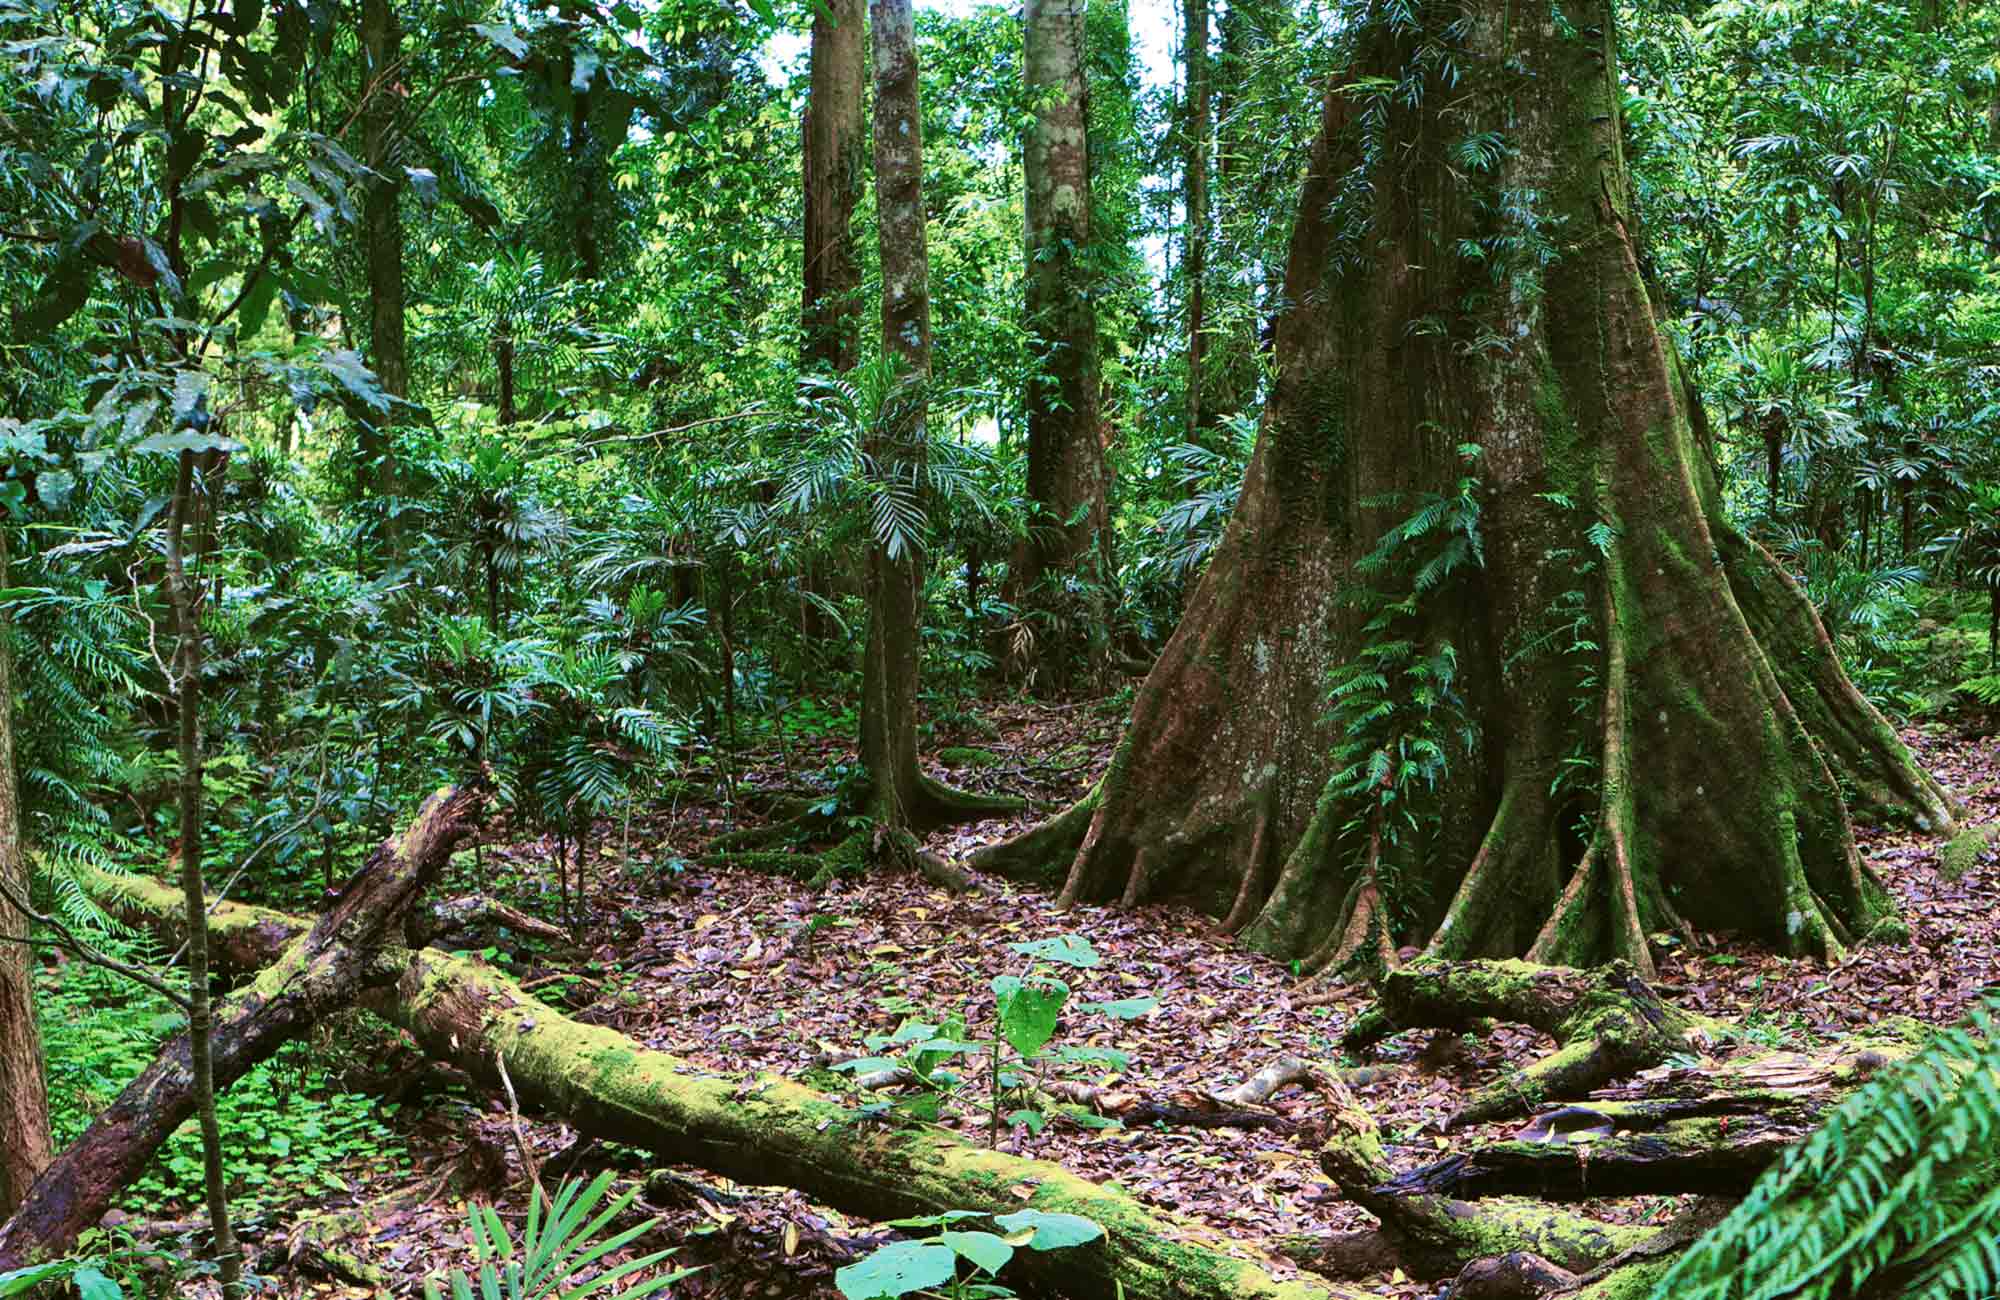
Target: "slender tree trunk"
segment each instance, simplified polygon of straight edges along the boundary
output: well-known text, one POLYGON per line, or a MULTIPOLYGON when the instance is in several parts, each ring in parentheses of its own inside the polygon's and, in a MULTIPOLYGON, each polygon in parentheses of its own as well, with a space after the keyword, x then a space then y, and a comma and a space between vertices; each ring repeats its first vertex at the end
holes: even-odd
MULTIPOLYGON (((921 510, 924 497, 927 401, 931 359, 931 332, 918 65, 910 0, 869 0, 876 98, 873 141, 882 282, 882 349, 893 370, 894 384, 863 446, 877 491, 921 510)), ((929 801, 917 767, 916 727, 924 537, 907 535, 890 541, 871 533, 867 554, 868 635, 864 658, 860 753, 871 780, 875 816, 883 825, 906 826, 923 819, 929 801)))
MULTIPOLYGON (((863 315, 861 261, 852 223, 862 194, 865 173, 864 96, 867 74, 865 0, 830 0, 816 9, 811 40, 809 97, 804 128, 804 251, 802 273, 802 371, 821 375, 844 375, 858 362, 863 315)), ((815 646, 834 637, 838 624, 824 609, 833 596, 833 562, 821 554, 809 554, 801 573, 801 631, 815 646)))
POLYGON ((812 29, 810 87, 804 134, 804 190, 805 212, 802 316, 802 368, 826 374, 845 374, 858 360, 862 312, 860 260, 853 233, 853 218, 863 189, 865 42, 864 0, 831 0, 816 10, 812 29))
MULTIPOLYGON (((362 0, 360 37, 364 59, 361 121, 365 163, 376 175, 368 181, 363 200, 363 229, 369 288, 371 360, 383 390, 396 399, 409 396, 403 263, 403 238, 400 214, 401 170, 395 158, 395 122, 399 100, 400 24, 389 0, 362 0)), ((393 448, 388 431, 397 409, 392 405, 386 413, 364 412, 360 428, 360 449, 364 477, 378 498, 394 494, 396 479, 393 448)))
MULTIPOLYGON (((878 825, 901 831, 931 827, 1018 804, 962 794, 922 774, 918 766, 916 735, 925 544, 927 404, 932 356, 918 68, 911 0, 869 0, 875 83, 874 161, 882 283, 882 351, 892 369, 894 383, 864 441, 863 456, 877 497, 892 503, 899 522, 894 536, 870 528, 865 577, 869 622, 864 654, 859 753, 870 781, 870 813, 878 825)), ((897 841, 907 856, 915 851, 905 835, 897 841)))
POLYGON ((1186 84, 1182 118, 1185 215, 1183 273, 1186 297, 1186 431, 1191 443, 1205 424, 1203 385, 1205 312, 1209 210, 1208 195, 1210 140, 1212 132, 1209 63, 1209 0, 1183 0, 1183 54, 1186 84))
POLYGON ((193 1102, 201 1133, 204 1157, 204 1191, 212 1228, 212 1249, 227 1300, 244 1294, 241 1255, 229 1217, 221 1136, 215 1108, 212 1020, 202 858, 202 759, 199 711, 203 648, 200 622, 201 588, 187 570, 183 547, 190 524, 201 504, 197 501, 197 452, 182 451, 179 458, 178 474, 168 524, 166 551, 169 589, 175 622, 174 693, 178 719, 179 795, 179 851, 188 929, 188 1033, 193 1102))
POLYGON ((499 426, 504 429, 516 422, 518 418, 515 388, 515 349, 511 316, 503 315, 497 323, 493 336, 498 387, 498 407, 496 416, 499 426))
MULTIPOLYGON (((34 959, 27 943, 30 922, 0 897, 0 1221, 12 1213, 52 1155, 41 1044, 33 990, 34 959)), ((13 701, 11 620, 0 611, 0 880, 9 895, 27 899, 30 887, 28 865, 24 850, 12 732, 13 701)), ((8 521, 0 519, 0 589, 8 586, 8 521)))
POLYGON ((1574 963, 1616 954, 1649 971, 1648 935, 1686 925, 1744 932, 1791 952, 1832 954, 1874 932, 1890 901, 1859 859, 1849 807, 1889 808, 1934 829, 1951 824, 1951 804, 1848 681, 1810 604, 1771 557, 1727 524, 1714 471, 1712 434, 1660 326, 1638 267, 1620 125, 1613 14, 1607 0, 1563 0, 1551 15, 1526 16, 1502 0, 1421 4, 1409 23, 1371 11, 1352 29, 1354 78, 1418 79, 1420 94, 1376 96, 1360 84, 1331 88, 1292 240, 1274 389, 1237 509, 1179 627, 1135 702, 1132 724, 1092 800, 988 857, 1027 873, 1031 856, 1069 855, 1065 899, 1182 897, 1225 912, 1246 887, 1256 896, 1244 937, 1265 950, 1310 961, 1332 957, 1354 904, 1365 847, 1333 766, 1327 675, 1382 640, 1342 593, 1381 576, 1355 567, 1417 509, 1476 475, 1481 556, 1414 599, 1410 643, 1452 656, 1469 733, 1449 759, 1426 835, 1405 836, 1382 880, 1394 907, 1443 956, 1520 955, 1574 963), (1468 183, 1450 142, 1489 129, 1505 136, 1509 152, 1491 177, 1468 183), (1533 225, 1501 222, 1500 195, 1534 193, 1533 225), (1577 861, 1565 854, 1563 829, 1584 816, 1590 829, 1577 861))
POLYGON ((1040 663, 1072 661, 1086 646, 1100 658, 1106 621, 1104 595, 1111 573, 1105 463, 1099 407, 1101 381, 1090 257, 1092 204, 1084 50, 1086 9, 1083 0, 1029 0, 1025 17, 1024 82, 1037 114, 1024 143, 1026 320, 1034 366, 1027 383, 1029 532, 1015 550, 1009 572, 1014 601, 1050 615, 1045 625, 1079 627, 1085 637, 1043 637, 1037 644, 1040 663), (1043 578, 1052 572, 1073 573, 1091 595, 1079 609, 1043 578))
POLYGON ((591 120, 594 96, 588 84, 578 88, 574 83, 575 73, 573 69, 567 145, 572 181, 572 216, 577 278, 588 282, 602 279, 602 258, 596 220, 600 186, 597 150, 591 120))

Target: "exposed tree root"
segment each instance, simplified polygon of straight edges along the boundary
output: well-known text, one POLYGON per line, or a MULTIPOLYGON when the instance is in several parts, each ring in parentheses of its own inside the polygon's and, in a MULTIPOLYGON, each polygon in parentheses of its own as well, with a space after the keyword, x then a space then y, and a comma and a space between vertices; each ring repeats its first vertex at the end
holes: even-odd
POLYGON ((1669 1006, 1622 961, 1585 971, 1510 960, 1455 962, 1426 957, 1387 974, 1380 982, 1377 1006, 1354 1023, 1344 1041, 1349 1048, 1362 1048, 1396 1030, 1419 1027, 1464 1030, 1487 1018, 1528 1025, 1556 1038, 1558 1050, 1475 1095, 1449 1122, 1453 1127, 1528 1113, 1549 1100, 1581 1097, 1610 1080, 1655 1066, 1673 1056, 1720 1042, 1725 1026, 1669 1006))
POLYGON ((924 848, 912 833, 879 825, 871 830, 857 830, 830 848, 816 852, 747 850, 704 854, 697 860, 704 866, 754 871, 799 880, 816 889, 842 877, 863 875, 875 864, 891 863, 912 868, 930 882, 957 894, 975 888, 972 878, 960 868, 924 848))
MULTIPOLYGON (((407 961, 402 932, 409 909, 444 869, 457 845, 471 834, 485 797, 476 790, 444 789, 430 798, 407 831, 384 842, 315 921, 285 918, 281 937, 271 913, 251 912, 237 921, 239 941, 248 933, 264 941, 263 968, 253 982, 216 1006, 212 1038, 215 1087, 225 1088, 329 1013, 352 1004, 366 991, 392 985, 407 961)), ((121 1190, 137 1178, 160 1145, 193 1113, 196 1105, 188 1037, 184 1032, 165 1042, 156 1058, 42 1174, 11 1219, 0 1227, 0 1272, 67 1252, 81 1232, 98 1222, 121 1190)), ((180 903, 180 893, 148 881, 153 904, 170 914, 180 903)))
MULTIPOLYGON (((604 1027, 581 1024, 538 1002, 488 965, 427 949, 410 954, 395 989, 372 997, 370 1007, 407 1031, 434 1057, 458 1065, 487 1086, 497 1086, 496 1054, 503 1058, 523 1104, 559 1116, 588 1136, 631 1143, 754 1185, 788 1185, 846 1212, 878 1219, 962 1209, 1004 1212, 1026 1207, 1082 1214, 1106 1229, 1102 1244, 1053 1255, 1023 1254, 1021 1264, 1068 1296, 1166 1300, 1361 1300, 1358 1293, 1316 1280, 1278 1281, 1269 1262, 1202 1225, 1144 1205, 1121 1190, 1091 1183, 1053 1164, 980 1149, 937 1130, 887 1128, 865 1120, 835 1099, 778 1076, 715 1078, 604 1027)), ((177 894, 143 877, 101 877, 93 893, 121 919, 174 936, 177 894)), ((273 914, 222 904, 211 915, 211 930, 237 936, 231 951, 254 952, 245 936, 270 934, 273 914)), ((308 922, 288 917, 294 934, 308 922)))
POLYGON ((1102 791, 1101 783, 1069 808, 1010 839, 982 847, 971 855, 969 862, 973 868, 1010 879, 1054 887, 1060 885, 1077 850, 1089 828, 1102 791))

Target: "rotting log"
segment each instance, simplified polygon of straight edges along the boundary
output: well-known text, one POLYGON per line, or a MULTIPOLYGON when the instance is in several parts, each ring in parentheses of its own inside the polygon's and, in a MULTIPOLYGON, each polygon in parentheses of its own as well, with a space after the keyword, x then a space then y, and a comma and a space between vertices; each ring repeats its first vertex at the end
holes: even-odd
MULTIPOLYGON (((1528 1252, 1578 1272, 1637 1243, 1647 1231, 1603 1222, 1532 1202, 1491 1201, 1480 1204, 1438 1193, 1407 1194, 1385 1188, 1395 1178, 1374 1119, 1336 1079, 1320 1083, 1328 1104, 1319 1164, 1347 1198, 1379 1218, 1383 1237, 1404 1269, 1422 1279, 1449 1277, 1474 1260, 1515 1252, 1528 1252)), ((1343 1239, 1332 1257, 1365 1260, 1377 1257, 1372 1243, 1343 1239)), ((1301 1261, 1314 1258, 1313 1251, 1300 1247, 1286 1252, 1301 1261)))
POLYGON ((1396 1031, 1411 1028, 1469 1030, 1489 1019, 1524 1024, 1555 1038, 1559 1049, 1475 1094, 1447 1123, 1455 1128, 1531 1112, 1548 1100, 1580 1098, 1609 1081, 1658 1065, 1676 1054, 1708 1049, 1724 1035, 1722 1023, 1672 1007, 1623 960, 1586 970, 1514 960, 1449 961, 1427 957, 1386 973, 1378 983, 1378 1002, 1351 1026, 1343 1041, 1351 1050, 1366 1047, 1396 1031))
POLYGON ((1694 1193, 1740 1197, 1786 1148, 1805 1138, 1846 1095, 1884 1066, 1909 1055, 1921 1043, 1923 1031, 1915 1022, 1891 1019, 1817 1054, 1782 1051, 1758 1053, 1703 1067, 1658 1067, 1619 1087, 1599 1090, 1581 1103, 1545 1109, 1509 1139, 1487 1142, 1388 1180, 1373 1193, 1389 1197, 1528 1195, 1547 1201, 1611 1196, 1694 1193))
MULTIPOLYGON (((561 1118, 589 1137, 629 1143, 749 1184, 789 1186, 845 1212, 880 1220, 960 1209, 1001 1213, 1027 1208, 1078 1214, 1101 1224, 1107 1236, 1096 1244, 1047 1255, 1024 1251, 1018 1262, 1042 1282, 1080 1300, 1122 1295, 1139 1300, 1360 1300, 1361 1293, 1315 1278, 1288 1278, 1294 1269, 1190 1219, 1145 1205, 1123 1190, 1090 1182, 1056 1164, 985 1150, 937 1129, 894 1128, 864 1119, 841 1101, 774 1074, 721 1078, 604 1027, 580 1023, 541 1003, 484 962, 428 949, 409 953, 395 988, 375 993, 363 1003, 411 1034, 428 1054, 458 1066, 485 1085, 497 1086, 496 1055, 501 1056, 523 1104, 561 1118)), ((160 883, 136 876, 99 876, 91 884, 98 901, 126 921, 175 938, 179 921, 177 896, 160 883)), ((233 955, 276 957, 280 914, 223 903, 210 912, 210 925, 233 955)), ((294 934, 307 922, 290 917, 294 934)))
MULTIPOLYGON (((411 906, 444 869, 457 845, 473 831, 486 796, 475 788, 447 788, 431 796, 407 831, 384 842, 335 896, 324 913, 312 921, 247 908, 226 948, 235 956, 263 943, 265 965, 252 982, 216 1007, 212 1040, 215 1087, 222 1090, 330 1012, 352 1004, 368 989, 392 986, 409 962, 402 931, 411 906)), ((160 1145, 194 1112, 196 1101, 188 1035, 182 1032, 163 1044, 156 1058, 39 1177, 12 1218, 0 1225, 0 1272, 66 1253, 82 1232, 99 1221, 121 1191, 140 1175, 160 1145)), ((152 881, 156 904, 169 911, 182 905, 180 893, 152 881)))

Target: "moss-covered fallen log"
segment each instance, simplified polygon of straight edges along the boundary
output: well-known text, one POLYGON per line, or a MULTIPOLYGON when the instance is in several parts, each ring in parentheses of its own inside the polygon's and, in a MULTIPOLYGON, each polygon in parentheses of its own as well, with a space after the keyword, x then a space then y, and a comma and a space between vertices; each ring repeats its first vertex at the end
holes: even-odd
MULTIPOLYGON (((394 989, 376 995, 366 1004, 410 1033, 429 1054, 497 1087, 496 1057, 502 1057, 522 1103, 560 1117, 590 1137, 629 1143, 749 1184, 790 1186, 842 1211, 881 1220, 958 1209, 999 1212, 1030 1208, 1083 1215, 1106 1229, 1101 1243, 1053 1255, 1023 1254, 1022 1263, 1047 1270, 1040 1279, 1069 1296, 1169 1300, 1358 1300, 1358 1294, 1317 1279, 1288 1277, 1295 1270, 1192 1220, 1144 1205, 1124 1190, 1090 1182, 1054 1164, 985 1150, 936 1129, 898 1128, 866 1120, 839 1100, 777 1075, 719 1077, 604 1027, 580 1023, 539 1002, 489 965, 427 948, 411 954, 394 989)), ((98 877, 92 893, 123 920, 175 937, 179 921, 177 894, 144 876, 98 877)), ((234 958, 276 957, 287 924, 297 934, 306 920, 224 903, 210 912, 211 929, 234 958)))
POLYGON ((1551 1035, 1559 1049, 1476 1094, 1450 1121, 1453 1127, 1529 1113, 1549 1100, 1579 1098, 1608 1081, 1660 1064, 1674 1054, 1705 1049, 1721 1039, 1721 1024, 1670 1006, 1624 961, 1586 970, 1511 960, 1448 961, 1427 957, 1386 973, 1378 983, 1378 1002, 1349 1029, 1344 1041, 1349 1048, 1363 1048, 1398 1030, 1416 1027, 1467 1031, 1491 1019, 1523 1024, 1551 1035))
POLYGON ((1739 1197, 1789 1147, 1813 1131, 1836 1104, 1879 1069, 1914 1052, 1926 1031, 1914 1022, 1891 1020, 1817 1053, 1778 1051, 1755 1053, 1705 1067, 1660 1067, 1616 1088, 1600 1090, 1581 1103, 1544 1109, 1509 1139, 1486 1142, 1391 1179, 1374 1192, 1389 1197, 1526 1195, 1545 1200, 1572 1200, 1611 1196, 1696 1193, 1739 1197))
MULTIPOLYGON (((384 842, 318 918, 310 920, 243 908, 226 947, 233 956, 257 954, 265 963, 253 981, 215 1007, 211 1042, 215 1087, 225 1088, 329 1013, 353 1004, 367 989, 391 986, 408 962, 402 931, 412 905, 447 864, 455 847, 471 832, 485 798, 478 791, 447 789, 431 796, 407 831, 384 842)), ((14 1215, 0 1226, 0 1273, 64 1253, 111 1207, 120 1192, 141 1174, 161 1144, 196 1110, 190 1041, 184 1032, 163 1043, 156 1058, 39 1177, 14 1215)), ((144 897, 156 915, 174 914, 183 904, 180 892, 148 880, 144 897)))
MULTIPOLYGON (((1424 1279, 1449 1277, 1474 1260, 1525 1251, 1579 1272, 1639 1242, 1646 1234, 1645 1230, 1604 1223, 1557 1208, 1526 1201, 1490 1201, 1477 1204, 1445 1194, 1389 1189, 1395 1175, 1381 1142, 1378 1124, 1337 1079, 1320 1083, 1328 1105, 1319 1164, 1347 1198, 1378 1217, 1382 1234, 1404 1269, 1424 1279)), ((1332 1255, 1366 1260, 1371 1257, 1365 1243, 1350 1240, 1337 1243, 1332 1255)), ((1300 1259, 1315 1258, 1311 1251, 1294 1248, 1288 1252, 1300 1259)))

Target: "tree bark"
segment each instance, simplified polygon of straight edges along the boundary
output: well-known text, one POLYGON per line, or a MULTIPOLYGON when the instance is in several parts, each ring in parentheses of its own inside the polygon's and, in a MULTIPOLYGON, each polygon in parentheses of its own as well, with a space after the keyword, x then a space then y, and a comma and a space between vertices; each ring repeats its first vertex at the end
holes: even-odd
MULTIPOLYGON (((401 96, 397 68, 400 58, 401 26, 389 0, 362 0, 360 38, 364 58, 361 119, 364 161, 372 172, 363 197, 363 237, 369 289, 371 359, 381 388, 394 399, 407 398, 409 392, 402 229, 400 210, 401 170, 395 156, 397 106, 401 96)), ((388 431, 396 412, 393 402, 386 412, 363 411, 360 429, 361 478, 378 498, 394 494, 396 479, 394 454, 388 431)))
POLYGON ((810 372, 839 375, 853 368, 859 357, 862 273, 852 223, 864 184, 863 119, 865 12, 862 0, 830 0, 815 10, 811 40, 809 96, 804 129, 804 242, 801 367, 810 372))
POLYGON ((1026 386, 1028 531, 1013 550, 1009 580, 1013 602, 1043 616, 1030 665, 1040 677, 1070 675, 1066 666, 1102 660, 1105 647, 1106 592, 1112 571, 1106 496, 1106 471, 1099 405, 1101 383, 1091 255, 1092 205, 1085 54, 1085 4, 1080 0, 1028 0, 1024 20, 1024 86, 1036 115, 1024 141, 1026 322, 1033 365, 1026 386), (1074 576, 1085 594, 1081 601, 1065 598, 1061 577, 1074 576))
MULTIPOLYGON (((52 1155, 42 1049, 33 988, 35 963, 28 943, 30 921, 0 896, 0 1218, 11 1214, 52 1155)), ((29 872, 23 839, 13 741, 12 618, 0 609, 0 882, 8 895, 27 899, 30 891, 29 872)), ((0 519, 0 588, 8 587, 8 520, 0 519)))
MULTIPOLYGON (((869 614, 860 709, 860 755, 870 783, 870 816, 890 832, 923 829, 987 811, 995 805, 955 792, 924 775, 918 768, 916 737, 925 546, 927 406, 931 369, 931 330, 918 59, 910 0, 869 0, 875 84, 874 159, 882 285, 882 352, 892 372, 892 385, 864 440, 863 453, 878 509, 870 523, 865 582, 869 614), (880 519, 893 519, 896 533, 885 537, 880 519)), ((906 857, 911 847, 892 834, 906 857)))
POLYGON ((1183 267, 1186 301, 1186 440, 1196 442, 1198 431, 1206 425, 1203 398, 1204 337, 1209 215, 1208 195, 1210 146, 1212 131, 1209 62, 1209 0, 1182 0, 1185 77, 1182 130, 1184 204, 1183 267))
MULTIPOLYGON (((224 1000, 215 1016, 207 1054, 213 1085, 224 1088, 332 1011, 351 1005, 363 990, 393 984, 409 963, 401 932, 408 910, 443 870, 456 846, 470 833, 485 797, 477 791, 447 788, 430 797, 409 830, 383 843, 315 922, 289 917, 274 926, 271 914, 224 903, 215 912, 251 920, 236 937, 235 951, 271 962, 248 987, 224 1000)), ((0 1227, 0 1272, 64 1253, 110 1208, 119 1193, 143 1172, 156 1150, 202 1104, 192 1016, 189 1030, 164 1044, 158 1056, 39 1178, 19 1210, 0 1227)), ((208 947, 207 905, 199 893, 193 911, 181 910, 182 896, 148 880, 139 888, 147 902, 149 922, 185 939, 191 955, 208 947)))
MULTIPOLYGON (((366 1005, 411 1034, 435 1059, 456 1064, 486 1086, 498 1086, 498 1056, 524 1105, 541 1109, 595 1138, 630 1143, 747 1183, 787 1185, 847 1213, 878 1219, 969 1209, 1003 1213, 1024 1207, 1081 1214, 1106 1229, 1103 1243, 1053 1255, 1021 1254, 1036 1280, 1081 1300, 1123 1296, 1144 1300, 1362 1300, 1357 1291, 1314 1280, 1279 1281, 1272 1262, 1211 1230, 1170 1212, 1149 1208, 1119 1189, 1093 1184, 1051 1163, 989 1151, 935 1129, 895 1129, 868 1124, 839 1100, 775 1075, 718 1078, 602 1026, 580 1023, 547 1006, 484 962, 428 949, 410 953, 394 989, 371 994, 366 1005)), ((92 894, 123 920, 175 941, 185 929, 174 892, 143 876, 96 876, 92 894)), ((254 960, 269 959, 308 922, 264 909, 223 902, 208 916, 218 949, 254 960)))
POLYGON ((1951 824, 1949 802, 1842 674, 1814 611, 1770 557, 1725 520, 1706 421, 1658 324, 1638 267, 1619 120, 1613 15, 1605 0, 1568 0, 1557 15, 1524 20, 1501 0, 1479 0, 1464 12, 1425 7, 1414 25, 1375 16, 1352 31, 1354 76, 1418 80, 1422 93, 1389 95, 1353 83, 1329 93, 1293 236, 1276 344, 1277 377, 1235 517, 1144 689, 1067 874, 1064 899, 1182 897, 1227 914, 1244 890, 1247 941, 1286 958, 1330 954, 1357 900, 1354 804, 1333 785, 1327 674, 1378 641, 1346 595, 1373 579, 1356 565, 1419 504, 1476 475, 1480 556, 1412 603, 1410 643, 1453 652, 1470 733, 1440 779, 1429 834, 1406 836, 1384 874, 1404 933, 1448 957, 1521 954, 1572 965, 1620 955, 1649 975, 1648 934, 1688 925, 1739 931, 1789 952, 1831 955, 1877 930, 1891 904, 1856 852, 1844 782, 1860 801, 1937 828, 1951 824), (1448 141, 1504 141, 1470 182, 1448 141))

